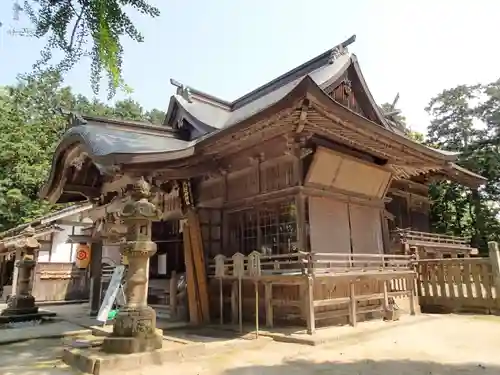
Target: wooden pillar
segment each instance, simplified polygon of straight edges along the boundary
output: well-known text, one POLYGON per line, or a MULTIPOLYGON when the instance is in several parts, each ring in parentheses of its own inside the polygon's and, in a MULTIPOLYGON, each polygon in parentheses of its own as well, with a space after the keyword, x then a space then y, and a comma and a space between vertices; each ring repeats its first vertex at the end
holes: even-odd
POLYGON ((406 280, 409 285, 409 290, 410 296, 409 294, 410 304, 410 315, 415 315, 416 313, 416 283, 417 281, 415 277, 411 277, 406 280))
POLYGON ((484 222, 481 207, 481 203, 479 193, 477 189, 473 189, 471 193, 472 205, 473 203, 475 220, 474 221, 474 234, 471 240, 471 246, 480 249, 486 247, 486 240, 484 237, 484 222))
POLYGON ((383 208, 380 213, 382 229, 383 247, 384 253, 388 255, 391 251, 391 247, 390 249, 391 243, 390 233, 389 229, 388 220, 385 213, 385 208, 383 208))
POLYGON ((265 292, 265 305, 266 321, 266 325, 268 328, 272 328, 274 324, 273 320, 274 316, 272 300, 273 298, 273 286, 271 282, 267 282, 264 284, 265 292))
POLYGON ((355 283, 350 281, 349 286, 349 295, 350 299, 349 312, 350 318, 349 316, 350 323, 354 328, 357 324, 357 303, 355 291, 355 283))
POLYGON ((314 280, 311 275, 307 275, 306 278, 307 285, 306 289, 307 297, 306 299, 307 303, 307 312, 306 310, 307 318, 307 334, 315 334, 315 323, 316 323, 314 303, 314 280))
POLYGON ((101 302, 102 282, 102 254, 103 244, 101 239, 91 243, 90 273, 90 316, 97 316, 100 306, 101 302))
POLYGON ((301 192, 295 197, 296 215, 297 234, 297 238, 298 246, 300 251, 309 251, 310 247, 308 241, 307 228, 307 224, 306 209, 307 199, 305 195, 301 192))
POLYGON ((499 299, 500 293, 500 255, 499 246, 497 242, 489 242, 488 245, 489 252, 489 256, 492 267, 493 280, 493 284, 496 290, 497 299, 499 299))

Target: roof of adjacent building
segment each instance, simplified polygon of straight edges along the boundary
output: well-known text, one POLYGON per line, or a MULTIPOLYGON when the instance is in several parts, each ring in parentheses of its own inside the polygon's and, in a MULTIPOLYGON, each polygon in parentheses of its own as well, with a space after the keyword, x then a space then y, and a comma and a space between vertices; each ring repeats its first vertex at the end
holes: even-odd
POLYGON ((29 222, 24 224, 19 225, 15 227, 0 233, 0 242, 8 238, 19 235, 22 231, 31 226, 35 228, 39 226, 44 227, 53 224, 55 221, 69 217, 81 212, 88 210, 92 207, 92 204, 88 203, 77 204, 73 204, 60 210, 56 211, 40 217, 29 222))

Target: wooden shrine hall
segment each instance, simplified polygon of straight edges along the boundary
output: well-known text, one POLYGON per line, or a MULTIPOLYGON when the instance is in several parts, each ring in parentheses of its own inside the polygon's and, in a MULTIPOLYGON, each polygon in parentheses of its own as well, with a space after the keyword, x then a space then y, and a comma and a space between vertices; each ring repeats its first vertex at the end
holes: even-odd
MULTIPOLYGON (((70 114, 68 127, 54 154, 51 172, 40 196, 53 202, 93 201, 94 226, 87 233, 95 264, 103 242, 118 242, 128 261, 127 307, 119 313, 105 350, 118 351, 114 342, 141 340, 135 350, 157 347, 154 310, 147 306, 146 289, 160 258, 156 252, 168 254, 162 258, 165 280, 155 284, 170 292, 170 303, 187 306, 187 319, 196 324, 212 322, 226 324, 258 321, 268 326, 303 325, 313 334, 316 324, 355 323, 390 311, 392 297, 409 298, 414 312, 414 273, 409 248, 467 254, 473 249, 467 239, 426 236, 429 230, 427 187, 435 178, 452 180, 477 189, 485 179, 455 164, 458 155, 433 149, 408 138, 403 127, 376 104, 368 88, 355 55, 347 51, 354 37, 236 100, 227 101, 171 80, 177 91, 171 97, 163 126, 70 114), (185 273, 186 291, 166 279, 185 273), (417 232, 421 242, 408 245, 409 237, 417 232)), ((100 282, 98 268, 91 274, 96 285, 100 282)), ((179 306, 171 306, 174 316, 179 306)))

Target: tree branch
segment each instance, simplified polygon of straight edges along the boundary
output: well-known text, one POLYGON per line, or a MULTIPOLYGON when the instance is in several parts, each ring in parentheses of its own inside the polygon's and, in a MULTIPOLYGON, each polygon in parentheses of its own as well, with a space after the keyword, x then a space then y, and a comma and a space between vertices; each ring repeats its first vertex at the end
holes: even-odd
POLYGON ((76 11, 76 10, 71 3, 71 0, 67 0, 69 5, 75 13, 76 14, 78 15, 73 28, 71 35, 70 41, 67 48, 71 52, 73 48, 75 34, 83 15, 86 5, 83 5, 79 14, 76 11))

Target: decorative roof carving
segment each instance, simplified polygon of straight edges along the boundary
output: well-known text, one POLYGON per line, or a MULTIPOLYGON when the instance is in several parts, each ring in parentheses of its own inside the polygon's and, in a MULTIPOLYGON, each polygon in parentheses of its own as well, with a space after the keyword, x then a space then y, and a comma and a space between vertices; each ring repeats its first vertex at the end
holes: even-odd
POLYGON ((329 64, 333 64, 338 58, 344 55, 348 54, 348 48, 346 48, 356 40, 356 35, 354 35, 342 43, 336 46, 331 50, 328 62, 329 64))
POLYGON ((171 78, 170 83, 176 87, 177 87, 176 94, 180 96, 190 103, 192 102, 191 91, 190 87, 187 86, 171 78))

